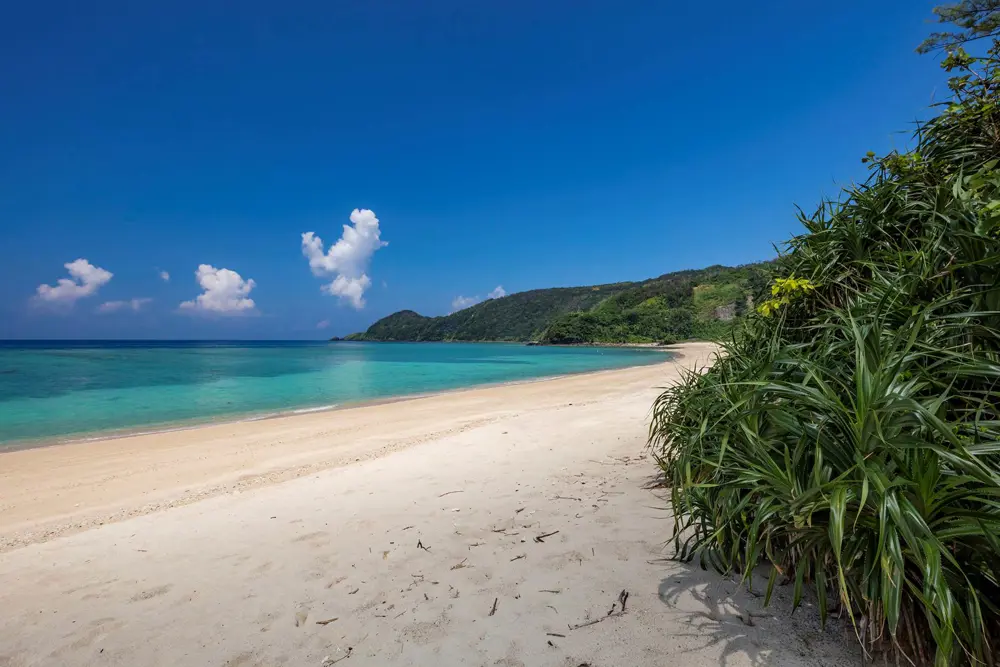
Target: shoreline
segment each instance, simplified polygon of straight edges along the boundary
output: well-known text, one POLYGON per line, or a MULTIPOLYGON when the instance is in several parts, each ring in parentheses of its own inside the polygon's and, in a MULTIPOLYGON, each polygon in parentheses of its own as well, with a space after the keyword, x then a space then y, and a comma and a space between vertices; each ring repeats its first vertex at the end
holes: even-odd
POLYGON ((532 347, 579 348, 641 349, 646 350, 664 349, 689 343, 714 343, 714 341, 706 340, 688 340, 675 343, 616 343, 604 342, 568 343, 546 343, 528 340, 391 340, 332 338, 325 341, 332 343, 363 343, 386 344, 469 344, 510 345, 532 347))
POLYGON ((680 343, 670 343, 666 344, 656 343, 604 343, 600 342, 592 343, 536 343, 530 342, 525 345, 539 347, 574 348, 599 348, 622 349, 631 349, 657 351, 669 351, 669 348, 687 343, 713 343, 713 341, 685 341, 680 343))
MULTIPOLYGON (((353 667, 407 667, 426 664, 562 667, 577 665, 636 665, 846 667, 858 661, 852 634, 834 621, 821 628, 816 614, 789 615, 792 587, 777 587, 769 609, 739 581, 668 559, 671 522, 667 493, 650 485, 658 470, 646 444, 650 404, 666 385, 709 360, 713 346, 686 345, 674 359, 658 364, 516 385, 473 389, 398 403, 9 454, 0 468, 0 538, 8 548, 0 559, 0 638, 0 664, 87 667, 94 665, 330 665, 348 659, 353 667)), ((753 589, 767 586, 765 573, 753 574, 753 589)))
MULTIPOLYGON (((0 457, 7 453, 43 448, 84 444, 90 442, 187 431, 212 426, 264 421, 304 414, 322 413, 387 404, 476 389, 533 383, 568 377, 611 372, 633 368, 657 365, 671 361, 672 357, 665 360, 652 361, 640 364, 593 370, 573 371, 552 375, 468 385, 450 388, 347 401, 319 406, 308 405, 265 412, 234 413, 216 418, 211 417, 151 424, 131 428, 85 431, 52 438, 0 441, 0 457)), ((612 345, 578 346, 553 346, 548 347, 617 347, 612 345)), ((656 351, 676 354, 666 346, 661 346, 656 351)), ((369 341, 339 341, 344 342, 373 342, 369 341)))
POLYGON ((6 491, 0 501, 0 553, 60 536, 228 493, 237 493, 366 460, 375 459, 446 434, 460 433, 522 414, 592 401, 627 390, 659 386, 675 367, 708 357, 716 346, 698 343, 676 346, 676 354, 655 363, 483 387, 466 388, 363 405, 249 421, 208 424, 180 430, 81 441, 0 452, 0 487, 6 491))

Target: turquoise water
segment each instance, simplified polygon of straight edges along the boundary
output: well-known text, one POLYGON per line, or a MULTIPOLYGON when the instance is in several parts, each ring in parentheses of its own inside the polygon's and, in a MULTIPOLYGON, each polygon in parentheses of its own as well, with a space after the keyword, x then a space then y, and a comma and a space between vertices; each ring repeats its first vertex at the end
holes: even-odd
POLYGON ((664 352, 628 349, 531 347, 513 344, 355 343, 298 342, 0 342, 0 448, 120 431, 144 431, 189 424, 322 408, 381 398, 664 361, 664 352))

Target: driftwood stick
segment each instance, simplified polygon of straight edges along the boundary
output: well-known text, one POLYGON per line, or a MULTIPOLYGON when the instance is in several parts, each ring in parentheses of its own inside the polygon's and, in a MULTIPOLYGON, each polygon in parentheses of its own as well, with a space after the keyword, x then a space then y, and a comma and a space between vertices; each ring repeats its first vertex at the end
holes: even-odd
POLYGON ((570 631, 597 624, 609 618, 623 616, 626 612, 626 605, 629 594, 627 590, 623 589, 619 594, 616 601, 612 606, 605 616, 589 621, 575 625, 568 626, 570 631), (615 609, 620 605, 619 612, 615 609))
POLYGON ((572 625, 568 626, 571 631, 594 625, 603 621, 607 619, 622 616, 625 612, 619 612, 600 617, 594 620, 588 621, 580 624, 572 625))

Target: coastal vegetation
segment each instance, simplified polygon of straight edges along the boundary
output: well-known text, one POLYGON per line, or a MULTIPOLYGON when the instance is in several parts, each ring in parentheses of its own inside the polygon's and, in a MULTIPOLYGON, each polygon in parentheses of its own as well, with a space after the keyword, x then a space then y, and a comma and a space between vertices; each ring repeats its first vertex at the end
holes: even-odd
POLYGON ((1000 24, 997 1, 966 2, 937 10, 940 17, 965 16, 959 33, 940 33, 924 46, 952 46, 941 64, 950 74, 950 98, 935 107, 935 116, 916 130, 911 151, 865 156, 871 177, 801 219, 806 232, 790 240, 777 265, 769 293, 727 338, 714 366, 665 391, 654 405, 650 442, 672 494, 677 557, 750 579, 759 565, 770 568, 765 604, 776 585, 792 585, 795 607, 810 590, 822 620, 835 613, 851 625, 868 654, 892 652, 899 664, 992 665, 1000 661, 1000 235, 1000 42, 978 58, 956 45, 966 37, 992 35, 1000 24))
POLYGON ((365 332, 348 336, 347 340, 390 341, 533 341, 551 344, 626 343, 669 343, 691 339, 714 339, 729 333, 736 322, 752 307, 753 297, 768 285, 770 264, 763 263, 734 268, 718 266, 697 270, 679 271, 641 282, 626 282, 594 286, 532 290, 486 301, 443 317, 426 317, 409 310, 397 312, 376 322, 365 332))
POLYGON ((551 344, 611 343, 670 343, 693 339, 710 340, 726 335, 752 305, 754 295, 759 294, 766 285, 769 273, 769 264, 755 264, 736 268, 718 267, 667 274, 656 279, 637 285, 605 299, 590 309, 566 314, 554 319, 539 336, 541 342, 551 344))

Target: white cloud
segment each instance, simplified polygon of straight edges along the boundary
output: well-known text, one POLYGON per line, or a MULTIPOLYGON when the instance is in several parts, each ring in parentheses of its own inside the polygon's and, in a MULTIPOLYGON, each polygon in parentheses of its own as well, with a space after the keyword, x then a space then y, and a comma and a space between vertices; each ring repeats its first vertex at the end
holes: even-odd
POLYGON ((330 320, 328 318, 317 323, 316 326, 317 329, 324 329, 328 328, 330 324, 330 320))
POLYGON ((78 299, 96 294, 99 288, 109 282, 114 275, 110 272, 93 265, 85 259, 81 258, 63 265, 69 271, 70 278, 60 278, 55 286, 44 284, 38 286, 36 291, 38 299, 47 302, 71 305, 78 299))
POLYGON ((130 300, 109 301, 102 304, 98 307, 98 312, 103 313, 110 313, 128 309, 137 312, 142 309, 145 305, 151 302, 152 298, 134 298, 130 300))
POLYGON ((452 312, 456 312, 472 306, 482 301, 481 297, 475 296, 470 297, 458 296, 453 299, 451 304, 452 308, 452 312))
POLYGON ((334 276, 333 281, 322 287, 323 291, 347 301, 356 309, 364 308, 364 293, 372 284, 367 272, 372 257, 376 251, 388 244, 380 239, 379 221, 372 210, 365 209, 354 209, 349 217, 354 226, 343 225, 342 237, 325 252, 323 240, 313 232, 302 233, 302 253, 309 261, 310 268, 313 274, 320 277, 334 276))
POLYGON ((363 308, 365 304, 363 297, 365 291, 372 284, 367 275, 363 275, 359 278, 348 278, 343 275, 338 275, 331 283, 322 287, 321 290, 335 296, 337 296, 347 301, 357 309, 363 308))
POLYGON ((181 309, 227 315, 248 314, 254 310, 255 302, 247 296, 256 285, 253 279, 244 279, 236 272, 225 268, 219 269, 207 264, 201 264, 196 271, 196 279, 204 291, 193 300, 180 303, 181 309))
POLYGON ((163 270, 159 272, 159 277, 165 282, 169 282, 170 280, 170 276, 169 272, 163 270))
MULTIPOLYGON (((452 309, 452 313, 459 311, 477 304, 485 300, 481 297, 477 295, 475 296, 458 296, 454 298, 451 304, 452 309)), ((507 293, 502 286, 498 285, 495 289, 488 293, 486 299, 496 299, 504 297, 507 293)))

